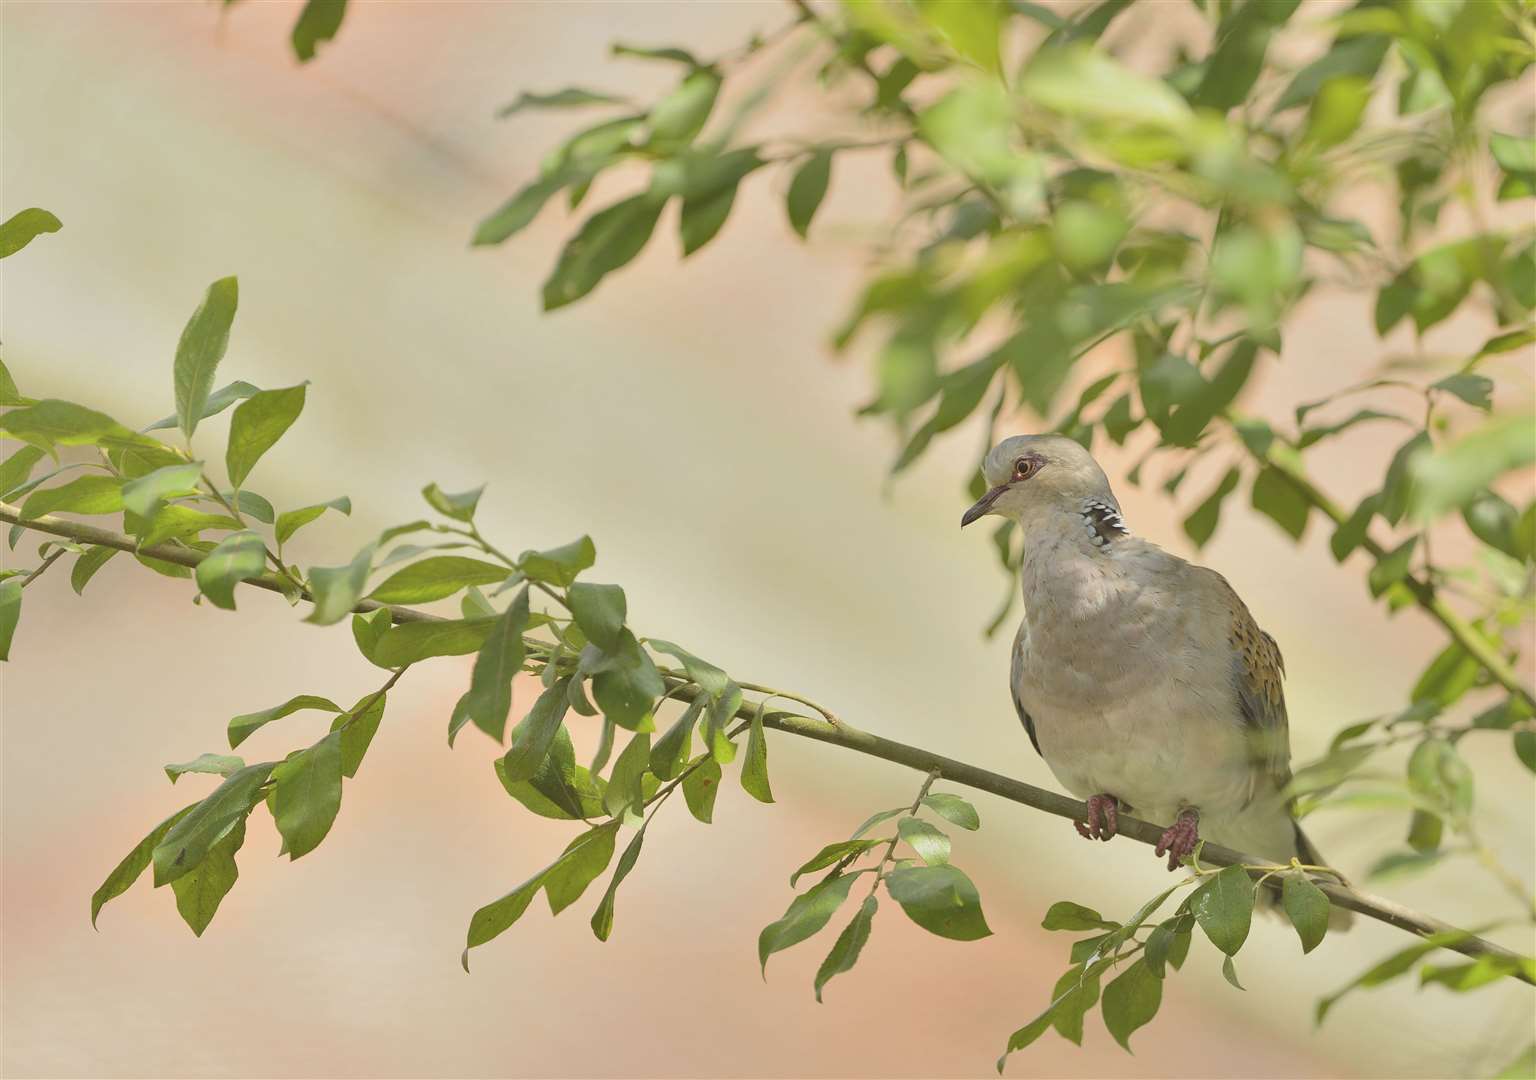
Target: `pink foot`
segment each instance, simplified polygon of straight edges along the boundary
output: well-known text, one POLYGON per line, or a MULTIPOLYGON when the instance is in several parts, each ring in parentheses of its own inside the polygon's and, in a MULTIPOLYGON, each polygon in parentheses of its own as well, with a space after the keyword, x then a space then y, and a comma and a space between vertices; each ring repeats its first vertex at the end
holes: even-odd
POLYGON ((1176 823, 1164 832, 1155 848, 1155 854, 1160 857, 1166 853, 1168 857, 1168 869, 1172 871, 1178 868, 1182 860, 1193 853, 1199 841, 1198 829, 1199 811, 1193 808, 1187 808, 1181 812, 1176 823))
POLYGON ((1114 796, 1105 794, 1091 796, 1087 801, 1088 813, 1086 822, 1073 822, 1080 835, 1087 839, 1109 840, 1118 833, 1118 800, 1114 796))

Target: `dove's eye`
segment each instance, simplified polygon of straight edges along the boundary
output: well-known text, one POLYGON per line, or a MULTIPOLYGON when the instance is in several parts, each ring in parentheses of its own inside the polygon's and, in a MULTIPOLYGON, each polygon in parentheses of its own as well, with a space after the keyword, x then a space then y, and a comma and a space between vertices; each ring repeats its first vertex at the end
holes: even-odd
POLYGON ((1029 478, 1039 469, 1040 459, 1035 457, 1021 457, 1015 461, 1015 478, 1020 480, 1029 478))

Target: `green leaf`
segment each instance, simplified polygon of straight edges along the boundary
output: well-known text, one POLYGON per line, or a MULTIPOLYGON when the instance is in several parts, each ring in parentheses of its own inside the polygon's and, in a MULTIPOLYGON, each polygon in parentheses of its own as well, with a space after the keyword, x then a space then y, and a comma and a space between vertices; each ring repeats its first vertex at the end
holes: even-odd
POLYGON ((117 549, 100 545, 94 545, 88 547, 77 559, 71 571, 71 584, 78 595, 83 595, 83 591, 87 584, 104 565, 118 553, 117 549))
POLYGON ((470 949, 486 943, 498 936, 516 922, 526 910, 543 885, 547 871, 543 871, 507 894, 475 911, 469 923, 466 947, 461 957, 461 965, 468 971, 468 953, 470 949))
POLYGON ((575 763, 574 747, 568 734, 563 727, 558 730, 553 744, 539 771, 531 780, 524 782, 511 781, 505 776, 503 759, 497 758, 495 765, 498 777, 510 795, 534 812, 542 816, 564 820, 598 817, 603 813, 602 796, 605 785, 603 781, 575 763))
MULTIPOLYGON (((504 614, 492 624, 477 654, 465 707, 474 723, 499 743, 503 738, 512 700, 512 681, 520 671, 525 658, 525 645, 522 636, 529 620, 529 591, 526 586, 519 590, 504 614)), ((557 728, 564 711, 563 705, 554 721, 557 728)), ((529 763, 536 766, 543 754, 529 763)))
POLYGON ((650 771, 663 781, 673 779, 681 773, 683 766, 691 757, 692 732, 707 703, 707 698, 701 695, 691 702, 670 729, 653 743, 650 754, 650 771))
POLYGON ((854 967, 871 933, 872 921, 879 905, 874 895, 870 895, 865 900, 851 922, 839 936, 816 973, 814 987, 816 1000, 821 1003, 823 987, 836 975, 849 971, 854 967))
POLYGON ((354 778, 381 723, 387 704, 386 694, 375 692, 364 697, 348 712, 335 718, 330 728, 334 732, 340 731, 341 770, 343 777, 354 778))
POLYGON ((479 651, 493 631, 495 620, 488 619, 409 622, 389 628, 379 639, 370 660, 380 667, 395 668, 424 659, 440 656, 465 655, 479 651))
POLYGON ((875 825, 887 820, 909 813, 909 807, 899 807, 875 813, 870 816, 853 834, 852 839, 858 839, 867 831, 875 825))
POLYGON ((570 87, 546 94, 524 92, 514 101, 498 109, 495 115, 497 119, 505 119, 526 109, 560 109, 593 105, 626 103, 624 99, 600 92, 577 87, 570 87))
POLYGON ((79 477, 63 485, 34 491, 23 504, 20 516, 22 521, 30 521, 47 514, 63 512, 85 515, 113 513, 123 508, 121 481, 111 476, 91 474, 79 477))
POLYGON ((1507 472, 1525 467, 1536 461, 1536 416, 1512 415, 1495 419, 1459 439, 1449 446, 1413 456, 1406 466, 1411 476, 1410 508, 1418 521, 1429 521, 1448 510, 1465 505, 1490 483, 1507 472))
POLYGON ((1026 97, 1055 112, 1084 119, 1150 126, 1176 132, 1186 131, 1194 119, 1188 105, 1168 84, 1133 73, 1103 52, 1082 44, 1039 50, 1019 77, 1018 90, 1026 97))
POLYGON ((429 483, 421 492, 428 504, 443 515, 456 520, 468 522, 473 520, 484 486, 456 494, 444 493, 436 483, 429 483))
POLYGON ((1223 957, 1221 970, 1224 978, 1228 983, 1237 989, 1242 990, 1247 989, 1242 986, 1238 978, 1234 962, 1230 956, 1223 957))
POLYGON ((721 86, 720 76, 710 69, 697 69, 688 74, 676 89, 656 104, 649 114, 650 136, 649 145, 676 147, 690 142, 701 131, 713 108, 721 86))
POLYGON ((1302 871, 1289 872, 1282 877, 1282 902, 1285 913, 1298 933, 1304 953, 1308 953, 1322 941, 1327 931, 1330 907, 1329 898, 1302 871))
POLYGON ((1183 529, 1197 548, 1203 547, 1213 535, 1218 523, 1222 502, 1238 485, 1241 475, 1239 470, 1235 467, 1228 470, 1218 485, 1194 511, 1184 520, 1183 529))
MULTIPOLYGON (((1410 756, 1407 768, 1407 778, 1410 789, 1458 817, 1470 815, 1474 799, 1474 774, 1449 740, 1433 736, 1420 741, 1410 756)), ((1433 849, 1433 844, 1415 845, 1418 850, 1433 849)))
POLYGON ((1300 540, 1305 531, 1311 506, 1295 485, 1290 482, 1278 469, 1266 466, 1260 472, 1253 483, 1252 496, 1253 508, 1268 516, 1295 540, 1300 540))
POLYGON ((620 859, 607 889, 597 909, 592 916, 591 925, 595 936, 601 941, 606 941, 611 933, 613 922, 616 893, 620 885, 632 870, 641 852, 645 831, 642 827, 626 847, 620 859))
POLYGON ((505 779, 513 782, 531 779, 537 775, 562 729, 563 720, 568 707, 567 690, 564 680, 558 680, 555 684, 543 691, 529 712, 514 729, 509 750, 503 760, 503 774, 505 779))
POLYGON ((648 642, 649 647, 654 651, 674 656, 682 662, 689 680, 697 684, 712 697, 718 698, 726 693, 730 680, 723 670, 703 660, 677 645, 660 639, 650 638, 648 642))
POLYGON ((805 893, 796 896, 782 917, 762 930, 758 940, 758 953, 764 978, 769 957, 809 938, 822 929, 846 899, 856 875, 840 875, 817 884, 805 893))
POLYGON ((627 616, 627 603, 623 589, 619 586, 578 582, 570 586, 567 597, 574 619, 588 639, 606 651, 618 649, 620 634, 627 616))
POLYGON ((370 544, 361 549, 350 564, 337 567, 312 567, 307 579, 314 597, 314 608, 305 621, 322 625, 329 625, 340 621, 353 611, 361 599, 366 586, 375 546, 370 544))
POLYGON ((291 42, 296 56, 302 64, 313 59, 320 44, 332 40, 338 33, 346 12, 347 0, 308 0, 291 32, 291 42))
POLYGON ((579 899, 589 885, 608 867, 613 855, 619 824, 616 820, 590 829, 573 840, 567 847, 560 858, 544 875, 543 885, 552 915, 556 915, 579 899))
POLYGON ((0 581, 0 661, 9 661, 9 653, 19 621, 22 606, 23 590, 21 582, 13 577, 0 581))
POLYGON ((470 586, 496 584, 506 579, 512 573, 508 568, 482 560, 457 556, 437 556, 414 563, 393 574, 371 592, 369 598, 385 604, 408 604, 423 603, 441 599, 470 586))
POLYGON ((253 764, 232 774, 210 795, 194 806, 169 829, 153 851, 154 880, 157 887, 171 882, 192 870, 235 822, 244 817, 261 797, 261 789, 273 770, 275 762, 253 764))
POLYGON ((1536 173, 1536 138, 1507 135, 1492 131, 1489 136, 1489 150, 1501 169, 1508 173, 1536 173))
POLYGON ((1472 934, 1463 930, 1453 929, 1433 934, 1378 963, 1339 990, 1320 999, 1317 1004, 1315 1013, 1316 1023, 1321 1024, 1334 1004, 1347 993, 1355 989, 1377 986, 1393 980, 1411 971, 1419 959, 1437 949, 1467 940, 1472 934))
POLYGON ((1241 948, 1249 933, 1255 898, 1254 884, 1241 866, 1229 866, 1218 872, 1200 887, 1190 898, 1190 908, 1201 928, 1215 946, 1230 957, 1241 948))
POLYGON ((770 787, 767 762, 767 749, 762 717, 763 709, 761 702, 752 717, 745 757, 742 765, 740 778, 743 789, 759 802, 772 804, 774 800, 770 787))
POLYGON ((737 185, 733 184, 704 196, 688 196, 684 199, 679 221, 684 258, 700 249, 716 236, 728 218, 734 203, 737 185))
POLYGON ((174 368, 175 399, 181 431, 190 440, 209 397, 217 367, 227 350, 229 335, 238 304, 238 286, 236 277, 227 277, 213 283, 184 329, 177 347, 174 368))
POLYGON ((1459 642, 1453 641, 1439 653, 1421 675, 1412 689, 1410 697, 1411 702, 1431 701, 1443 708, 1451 706, 1476 684, 1481 673, 1481 665, 1459 642))
POLYGON ((787 195, 786 204, 790 225, 800 237, 805 238, 811 223, 821 204, 829 187, 832 159, 831 150, 822 149, 812 153, 794 174, 787 195))
POLYGON ((1529 771, 1536 774, 1536 732, 1526 731, 1516 731, 1513 736, 1513 748, 1517 757, 1529 771))
POLYGON ((1090 976, 1083 968, 1076 967, 1069 969, 1058 981, 1052 990, 1051 1024, 1061 1036, 1080 1046, 1082 1041, 1086 1013, 1098 1002, 1100 994, 1099 977, 1097 973, 1090 976))
POLYGON ((792 889, 801 876, 831 866, 853 856, 857 856, 885 842, 884 840, 873 838, 857 839, 829 844, 796 870, 789 880, 792 889))
POLYGON ((909 816, 898 820, 898 834, 929 867, 948 864, 951 848, 950 838, 936 827, 918 818, 909 816))
POLYGON ((243 844, 245 836, 245 817, 235 820, 233 828, 216 843, 196 866, 171 882, 179 914, 199 938, 212 920, 222 900, 239 878, 234 856, 243 844))
POLYGON ((704 757, 683 780, 682 789, 689 810, 696 819, 706 824, 712 823, 712 814, 721 776, 721 767, 712 757, 704 757))
POLYGON ((1387 881, 1414 876, 1437 866, 1446 855, 1440 851, 1415 852, 1391 852, 1379 859, 1367 873, 1368 880, 1377 881, 1387 881))
POLYGON ((653 662, 629 630, 622 630, 617 651, 606 655, 603 665, 593 676, 591 682, 593 700, 604 715, 620 726, 633 731, 650 730, 652 723, 652 709, 666 687, 653 662))
POLYGON ((62 224, 56 216, 45 210, 35 207, 22 210, 0 224, 0 259, 8 257, 26 246, 39 235, 60 231, 62 224))
POLYGON ((1051 905, 1042 923, 1042 928, 1053 931, 1059 930, 1078 931, 1101 929, 1119 929, 1121 924, 1104 919, 1096 910, 1069 901, 1058 901, 1051 905))
POLYGON ((1274 107, 1275 113, 1312 102, 1325 82, 1340 75, 1371 76, 1378 70, 1390 44, 1390 39, 1386 35, 1372 34, 1337 40, 1317 59, 1299 71, 1283 92, 1274 107))
POLYGON ((703 66, 692 54, 680 48, 672 47, 648 47, 632 45, 627 43, 614 43, 611 47, 611 54, 617 57, 627 57, 650 60, 661 60, 682 63, 692 67, 703 66))
POLYGON ((228 724, 228 738, 231 749, 235 749, 254 732, 269 723, 302 710, 312 709, 338 713, 342 711, 341 707, 326 698, 310 695, 298 695, 278 706, 257 712, 234 717, 228 724))
POLYGON ((1491 490, 1476 494, 1462 509, 1463 518, 1470 532, 1483 542, 1515 559, 1523 559, 1525 554, 1519 541, 1519 513, 1506 499, 1491 490))
MULTIPOLYGON (((197 539, 200 532, 207 530, 238 530, 242 528, 240 522, 223 514, 206 514, 178 504, 169 504, 161 507, 150 520, 144 521, 125 516, 125 528, 136 535, 141 546, 148 547, 170 540, 197 539)), ((192 577, 191 571, 183 568, 184 572, 177 576, 192 577)))
POLYGON ((1152 1020, 1160 1007, 1162 995, 1162 980, 1152 973, 1144 959, 1139 959, 1103 988, 1102 1013, 1106 1027, 1116 1042, 1129 1052, 1129 1038, 1137 1030, 1152 1020))
POLYGON ((979 816, 973 805, 960 796, 947 793, 931 793, 923 798, 922 803, 951 823, 966 830, 974 831, 980 828, 979 816))
POLYGON ((290 859, 296 859, 314 849, 328 833, 339 810, 342 793, 341 731, 331 733, 308 748, 290 755, 270 771, 275 787, 273 815, 290 859))
MULTIPOLYGON (((204 404, 198 419, 204 420, 225 410, 237 401, 242 400, 260 392, 259 388, 247 382, 236 380, 210 394, 204 404)), ((179 416, 173 413, 144 428, 145 432, 179 427, 179 416)))
POLYGON ((35 446, 23 446, 4 461, 0 468, 0 498, 7 498, 13 490, 26 484, 38 462, 45 456, 45 450, 35 446))
POLYGON ((1503 978, 1513 976, 1518 972, 1529 972, 1531 961, 1520 958, 1485 954, 1468 963, 1441 966, 1427 965, 1422 969, 1420 987, 1436 984, 1454 992, 1466 992, 1503 978))
POLYGON ((246 766, 244 760, 238 756, 204 753, 197 758, 184 763, 167 765, 163 768, 173 785, 179 777, 188 773, 208 773, 226 777, 246 766))
POLYGON ((978 893, 968 877, 952 865, 899 868, 888 875, 886 881, 889 892, 913 921, 936 935, 962 941, 975 940, 992 934, 983 916, 978 893))
POLYGON ((1368 573, 1367 583, 1373 598, 1378 597, 1408 577, 1411 567, 1411 559, 1419 538, 1413 536, 1393 550, 1380 558, 1368 573))
POLYGON ((1492 408, 1493 380, 1485 376, 1463 372, 1447 376, 1431 384, 1432 388, 1446 391, 1471 406, 1487 411, 1492 408))
POLYGON ((525 551, 519 557, 516 564, 532 580, 561 587, 570 587, 579 573, 595 564, 596 558, 595 547, 589 537, 584 535, 577 540, 562 546, 537 552, 525 551))
POLYGON ((1372 93, 1371 83, 1367 78, 1356 75, 1341 75, 1327 80, 1320 87, 1309 108, 1303 136, 1318 149, 1328 149, 1345 141, 1359 128, 1372 93))
POLYGON ((543 176, 522 188, 478 225, 472 240, 473 245, 481 246, 500 244, 530 224, 551 197, 572 182, 575 174, 569 171, 561 170, 543 176))
POLYGON ((177 811, 162 821, 131 850, 109 874, 91 897, 91 924, 95 927, 99 912, 106 903, 127 891, 142 873, 151 864, 152 853, 172 827, 182 818, 199 804, 193 803, 177 811))
POLYGON ((153 440, 130 431, 106 414, 70 402, 54 399, 44 399, 22 408, 17 408, 0 415, 0 430, 8 432, 16 438, 50 452, 56 445, 100 445, 110 448, 157 445, 153 440))
POLYGON ((641 193, 616 203, 593 215, 565 246, 555 267, 543 287, 543 310, 552 311, 584 297, 594 289, 607 274, 622 267, 638 255, 650 238, 665 201, 647 193, 641 193))
POLYGON ((226 465, 231 485, 240 488, 259 459, 274 445, 297 419, 305 405, 306 385, 300 384, 293 387, 257 392, 236 408, 232 417, 226 457, 226 465))
POLYGON ((649 762, 651 747, 649 734, 643 732, 632 736, 614 764, 604 798, 604 807, 613 818, 623 819, 629 811, 640 812, 644 801, 643 782, 649 762))
POLYGON ((351 515, 351 503, 349 497, 343 496, 324 503, 317 504, 280 514, 276 520, 275 532, 278 544, 286 544, 298 530, 319 517, 328 509, 334 509, 345 515, 351 515))
POLYGON ((266 552, 262 537, 253 531, 245 530, 227 536, 195 566, 195 576, 199 589, 215 606, 228 610, 235 610, 234 589, 237 584, 261 576, 265 568, 266 552))
POLYGON ((142 517, 150 517, 166 499, 176 496, 190 495, 197 492, 197 485, 202 472, 200 463, 190 463, 165 466, 123 484, 121 492, 123 508, 142 517))

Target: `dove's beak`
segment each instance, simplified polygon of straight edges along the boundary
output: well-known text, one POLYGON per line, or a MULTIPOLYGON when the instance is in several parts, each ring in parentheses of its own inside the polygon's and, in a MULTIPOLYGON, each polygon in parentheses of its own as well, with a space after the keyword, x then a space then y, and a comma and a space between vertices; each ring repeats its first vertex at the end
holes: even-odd
POLYGON ((988 513, 993 505, 1009 487, 1008 483, 993 487, 989 490, 963 514, 961 521, 962 528, 972 523, 988 513))

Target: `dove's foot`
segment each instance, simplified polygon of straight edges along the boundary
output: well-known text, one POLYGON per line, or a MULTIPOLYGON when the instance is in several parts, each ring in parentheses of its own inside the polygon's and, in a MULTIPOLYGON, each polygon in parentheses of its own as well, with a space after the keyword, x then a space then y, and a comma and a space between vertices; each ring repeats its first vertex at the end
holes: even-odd
POLYGON ((1087 801, 1088 813, 1086 821, 1073 823, 1080 835, 1087 839, 1107 841, 1116 835, 1118 830, 1118 800, 1114 796, 1105 794, 1091 796, 1087 801))
POLYGON ((1177 869, 1183 859, 1191 855, 1199 842, 1198 828, 1199 812, 1194 808, 1186 808, 1180 814, 1175 824, 1164 832, 1155 848, 1155 854, 1161 856, 1166 853, 1168 857, 1168 867, 1170 871, 1177 869))

